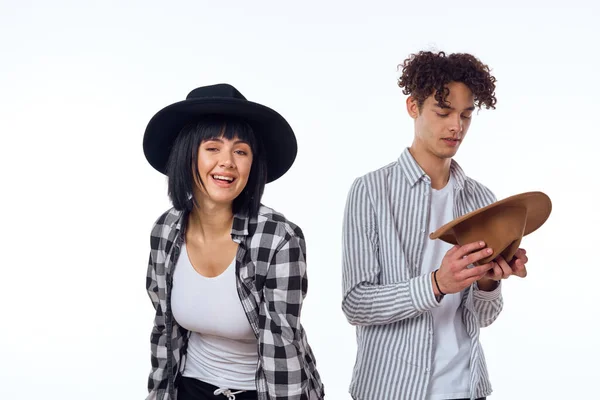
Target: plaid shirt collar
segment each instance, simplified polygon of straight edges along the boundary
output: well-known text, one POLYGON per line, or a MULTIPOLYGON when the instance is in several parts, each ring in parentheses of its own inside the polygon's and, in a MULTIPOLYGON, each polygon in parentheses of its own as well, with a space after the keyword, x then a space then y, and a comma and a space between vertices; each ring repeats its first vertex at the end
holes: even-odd
MULTIPOLYGON (((233 222, 231 230, 231 235, 234 241, 241 244, 245 236, 246 238, 249 234, 249 228, 250 218, 245 213, 236 213, 233 218, 233 222)), ((172 229, 168 238, 170 242, 174 243, 179 235, 184 232, 190 212, 189 210, 179 211, 179 216, 172 229)))

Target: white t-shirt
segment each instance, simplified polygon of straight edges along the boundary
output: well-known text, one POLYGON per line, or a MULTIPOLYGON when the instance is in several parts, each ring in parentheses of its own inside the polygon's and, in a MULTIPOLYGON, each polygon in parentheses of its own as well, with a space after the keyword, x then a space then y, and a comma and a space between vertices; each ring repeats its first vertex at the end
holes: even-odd
POLYGON ((258 360, 257 340, 241 304, 237 291, 235 269, 235 258, 223 273, 216 277, 211 278, 205 277, 196 272, 190 261, 184 244, 174 272, 171 299, 173 316, 179 325, 191 332, 187 349, 187 360, 182 376, 195 378, 222 388, 252 390, 256 390, 255 377, 258 360))
MULTIPOLYGON (((462 398, 470 398, 469 372, 470 364, 470 340, 462 320, 461 293, 446 294, 442 300, 440 306, 431 310, 434 322, 434 357, 433 368, 428 393, 428 400, 436 400, 462 398)), ((454 189, 454 182, 452 175, 447 185, 439 190, 432 189, 429 228, 429 232, 432 232, 453 219, 454 189)), ((443 258, 452 245, 439 240, 425 239, 422 272, 432 272, 440 267, 443 258)))

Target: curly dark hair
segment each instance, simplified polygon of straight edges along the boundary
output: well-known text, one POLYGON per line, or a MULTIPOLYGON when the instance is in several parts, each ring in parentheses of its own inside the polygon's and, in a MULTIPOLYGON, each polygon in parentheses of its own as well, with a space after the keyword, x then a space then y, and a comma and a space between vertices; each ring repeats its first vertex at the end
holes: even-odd
POLYGON ((412 55, 404 61, 401 76, 398 80, 398 86, 402 88, 405 95, 410 95, 415 98, 420 110, 427 97, 434 93, 439 104, 445 104, 449 91, 446 85, 452 81, 464 83, 473 92, 475 106, 481 109, 482 105, 487 109, 496 109, 495 84, 496 78, 490 74, 490 68, 471 54, 463 53, 455 53, 447 56, 444 52, 435 53, 427 51, 422 51, 412 55))

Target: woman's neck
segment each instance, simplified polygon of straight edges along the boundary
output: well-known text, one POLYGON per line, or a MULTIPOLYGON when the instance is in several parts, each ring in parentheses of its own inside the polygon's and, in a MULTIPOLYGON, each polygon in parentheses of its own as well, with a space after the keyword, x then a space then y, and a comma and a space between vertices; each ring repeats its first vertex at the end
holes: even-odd
POLYGON ((201 204, 200 207, 195 206, 190 215, 188 223, 188 232, 192 234, 195 238, 202 240, 207 239, 218 239, 230 234, 233 220, 233 213, 230 205, 205 204, 201 204))

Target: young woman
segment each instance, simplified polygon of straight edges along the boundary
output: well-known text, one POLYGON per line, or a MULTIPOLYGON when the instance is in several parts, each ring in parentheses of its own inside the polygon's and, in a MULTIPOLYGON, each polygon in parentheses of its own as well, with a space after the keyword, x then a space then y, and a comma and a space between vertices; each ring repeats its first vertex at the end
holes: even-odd
POLYGON ((149 399, 172 400, 210 399, 323 399, 324 392, 313 354, 300 321, 300 313, 307 286, 304 237, 300 228, 260 202, 265 184, 282 176, 292 166, 297 150, 295 135, 284 118, 270 108, 246 100, 242 94, 230 85, 220 84, 194 89, 185 100, 162 109, 149 122, 144 137, 144 152, 150 164, 168 177, 168 194, 174 206, 156 221, 151 234, 151 250, 147 278, 147 291, 157 312, 151 337, 152 368, 148 383, 149 399))

